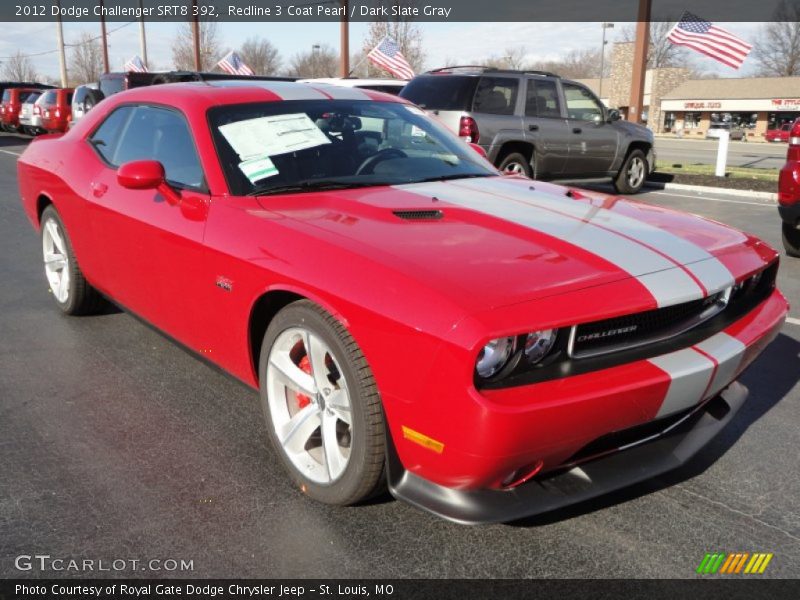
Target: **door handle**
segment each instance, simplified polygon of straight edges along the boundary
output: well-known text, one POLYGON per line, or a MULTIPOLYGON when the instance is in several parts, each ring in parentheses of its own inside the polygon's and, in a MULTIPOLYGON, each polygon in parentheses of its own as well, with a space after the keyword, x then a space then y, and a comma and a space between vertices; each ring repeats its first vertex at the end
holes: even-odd
POLYGON ((528 127, 529 131, 535 131, 539 130, 539 125, 535 124, 530 124, 528 127))
POLYGON ((94 197, 99 198, 103 196, 108 190, 108 186, 102 183, 92 182, 90 186, 94 197))
POLYGON ((572 130, 573 133, 578 134, 582 133, 582 129, 579 127, 574 127, 572 130))

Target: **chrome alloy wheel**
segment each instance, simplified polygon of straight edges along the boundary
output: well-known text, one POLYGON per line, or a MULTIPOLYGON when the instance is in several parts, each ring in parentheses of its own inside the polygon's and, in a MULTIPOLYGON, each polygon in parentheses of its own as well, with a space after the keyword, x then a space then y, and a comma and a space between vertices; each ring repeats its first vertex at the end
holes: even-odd
POLYGON ((46 276, 52 291, 57 301, 62 304, 66 303, 69 298, 70 276, 70 269, 69 260, 65 238, 57 221, 51 218, 44 221, 42 238, 43 254, 46 276))
POLYGON ((646 174, 646 170, 645 161, 638 156, 632 157, 632 159, 628 167, 627 174, 628 185, 632 188, 636 189, 641 185, 646 174))
POLYGON ((277 439, 292 464, 304 477, 318 484, 330 484, 341 477, 349 462, 353 433, 350 395, 343 373, 333 352, 318 336, 303 328, 291 328, 281 333, 271 347, 266 372, 266 391, 272 423, 277 439))
POLYGON ((525 170, 524 166, 516 162, 512 162, 503 167, 503 172, 507 174, 523 175, 527 174, 525 170))

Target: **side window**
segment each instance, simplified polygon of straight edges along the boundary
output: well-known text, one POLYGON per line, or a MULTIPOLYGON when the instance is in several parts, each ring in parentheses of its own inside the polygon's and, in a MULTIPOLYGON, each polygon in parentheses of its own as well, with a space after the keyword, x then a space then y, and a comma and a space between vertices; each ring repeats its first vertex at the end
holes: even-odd
POLYGON ((537 80, 533 79, 528 79, 527 83, 526 102, 526 116, 532 117, 555 118, 561 118, 561 111, 558 93, 555 81, 546 79, 537 80))
POLYGON ((599 116, 601 120, 603 116, 603 108, 599 101, 584 87, 567 83, 562 83, 567 106, 568 118, 573 119, 587 121, 595 120, 599 116))
POLYGON ((482 77, 476 91, 473 106, 474 112, 502 115, 514 115, 518 92, 519 80, 514 78, 482 77))
POLYGON ((124 127, 134 110, 134 107, 121 107, 111 113, 94 133, 90 136, 89 140, 95 149, 103 158, 107 162, 115 164, 113 160, 124 127))
POLYGON ((115 152, 112 164, 117 165, 136 160, 158 160, 164 167, 167 181, 180 186, 203 187, 203 174, 190 131, 183 116, 171 110, 149 106, 138 106, 125 127, 118 146, 115 152))

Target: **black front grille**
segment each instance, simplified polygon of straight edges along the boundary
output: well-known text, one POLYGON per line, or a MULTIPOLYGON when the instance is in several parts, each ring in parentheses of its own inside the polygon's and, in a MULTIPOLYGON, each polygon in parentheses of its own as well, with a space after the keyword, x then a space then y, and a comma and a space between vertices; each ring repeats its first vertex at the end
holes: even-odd
POLYGON ((570 353, 573 358, 582 358, 604 354, 624 348, 631 348, 676 336, 755 296, 763 297, 774 287, 775 265, 749 278, 740 286, 730 292, 724 291, 705 298, 657 309, 579 325, 575 329, 570 353))

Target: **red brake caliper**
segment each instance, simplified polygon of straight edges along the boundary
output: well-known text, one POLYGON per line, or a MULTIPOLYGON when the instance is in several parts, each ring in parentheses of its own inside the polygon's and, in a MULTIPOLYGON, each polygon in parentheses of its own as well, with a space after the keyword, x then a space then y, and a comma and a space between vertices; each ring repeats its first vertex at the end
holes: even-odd
MULTIPOLYGON (((300 361, 298 365, 301 370, 307 374, 311 375, 312 371, 310 361, 308 355, 304 355, 300 361)), ((311 399, 307 395, 298 393, 296 395, 299 409, 303 409, 311 403, 311 399)))

